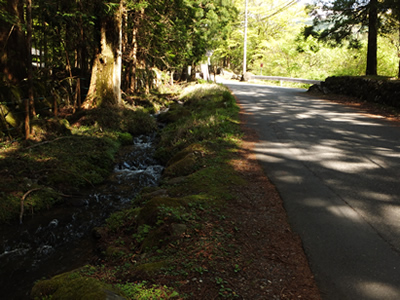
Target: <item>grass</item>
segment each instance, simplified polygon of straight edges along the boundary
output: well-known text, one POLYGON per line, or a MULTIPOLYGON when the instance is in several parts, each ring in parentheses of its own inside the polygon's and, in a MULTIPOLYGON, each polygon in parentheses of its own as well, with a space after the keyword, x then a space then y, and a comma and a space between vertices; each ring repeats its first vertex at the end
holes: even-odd
POLYGON ((21 221, 24 216, 46 210, 59 203, 66 202, 73 195, 78 194, 84 189, 95 186, 103 182, 109 175, 113 166, 115 156, 121 146, 132 143, 134 135, 151 132, 157 129, 156 120, 142 109, 127 106, 116 108, 82 110, 73 115, 67 116, 61 119, 51 118, 36 119, 33 126, 34 134, 32 140, 1 144, 0 153, 0 223, 21 221), (21 211, 21 201, 24 205, 21 211))
MULTIPOLYGON (((118 287, 121 294, 128 299, 177 299, 190 298, 191 292, 184 289, 183 281, 190 275, 195 274, 200 275, 209 273, 218 260, 237 255, 236 248, 227 246, 234 233, 235 224, 229 224, 230 232, 225 232, 218 226, 222 222, 228 222, 220 212, 233 197, 230 190, 232 185, 239 186, 245 184, 229 163, 234 158, 239 147, 241 132, 239 126, 239 109, 233 97, 224 86, 213 84, 197 84, 187 86, 180 95, 178 102, 170 106, 170 110, 161 117, 167 124, 161 132, 157 155, 167 166, 160 187, 146 188, 132 201, 132 208, 111 214, 104 227, 96 229, 101 238, 98 246, 102 251, 102 264, 86 267, 83 276, 95 278, 118 287), (169 278, 167 282, 159 278, 169 278)), ((215 290, 225 298, 235 298, 235 292, 224 285, 223 275, 215 274, 215 290)), ((231 265, 232 270, 240 271, 239 265, 231 265)))

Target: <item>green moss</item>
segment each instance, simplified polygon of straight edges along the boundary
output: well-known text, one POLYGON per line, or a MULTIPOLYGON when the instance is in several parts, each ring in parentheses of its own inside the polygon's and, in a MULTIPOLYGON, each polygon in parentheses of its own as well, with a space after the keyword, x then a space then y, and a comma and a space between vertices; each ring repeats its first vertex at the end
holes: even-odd
POLYGON ((185 176, 190 174, 194 172, 197 168, 197 157, 195 153, 189 153, 184 157, 180 160, 172 164, 165 169, 164 174, 165 177, 170 177, 170 176, 174 177, 185 176))
POLYGON ((166 113, 162 113, 159 117, 160 122, 167 123, 176 122, 180 119, 186 117, 190 117, 192 113, 188 109, 181 105, 176 103, 175 103, 170 106, 168 111, 166 113))
POLYGON ((117 259, 122 257, 128 254, 129 252, 130 251, 126 248, 125 247, 109 246, 106 250, 106 256, 111 259, 117 259))
POLYGON ((166 287, 165 285, 161 286, 154 285, 150 285, 145 281, 140 282, 121 284, 117 286, 124 292, 124 294, 130 299, 146 300, 163 299, 183 299, 174 289, 166 287))
MULTIPOLYGON (((0 223, 3 223, 13 218, 17 221, 17 217, 20 212, 20 198, 15 195, 5 194, 7 193, 1 192, 0 193, 0 223)), ((22 197, 22 195, 19 196, 22 197)))
POLYGON ((35 299, 72 300, 70 299, 83 300, 98 300, 107 299, 111 292, 118 294, 118 291, 111 286, 93 278, 81 276, 78 272, 74 271, 72 272, 65 273, 56 276, 48 280, 42 280, 35 284, 31 292, 31 297, 35 299))
POLYGON ((123 110, 123 121, 124 119, 123 127, 126 131, 132 134, 132 135, 147 134, 151 133, 157 130, 157 124, 156 119, 149 115, 150 114, 144 110, 139 109, 135 110, 123 110))
POLYGON ((202 153, 206 151, 205 147, 198 143, 193 143, 195 144, 190 145, 184 149, 180 151, 175 155, 168 161, 167 166, 169 166, 181 160, 187 156, 189 154, 198 152, 202 153))
POLYGON ((132 209, 128 209, 116 212, 110 215, 110 216, 106 221, 106 226, 108 231, 114 233, 118 232, 122 230, 132 230, 132 229, 136 224, 136 220, 138 215, 140 211, 140 208, 130 208, 132 209))
MULTIPOLYGON (((8 124, 13 128, 18 128, 22 123, 22 121, 19 117, 17 112, 8 111, 6 106, 2 105, 3 113, 5 115, 5 119, 8 124)), ((22 115, 21 113, 20 115, 22 115)))
POLYGON ((154 262, 142 264, 134 267, 134 271, 133 272, 139 275, 140 274, 147 277, 151 277, 156 274, 160 272, 164 268, 168 266, 168 261, 160 261, 158 262, 154 262))
POLYGON ((142 243, 142 250, 145 252, 156 249, 160 248, 164 244, 168 243, 169 240, 171 235, 170 233, 165 226, 161 226, 149 232, 149 233, 144 239, 142 243))
POLYGON ((132 145, 133 141, 133 138, 131 134, 129 133, 119 133, 118 136, 118 140, 122 143, 120 144, 124 146, 127 145, 132 145))
POLYGON ((184 208, 187 206, 187 202, 184 200, 179 198, 161 197, 156 197, 147 202, 143 208, 141 209, 137 219, 139 225, 147 224, 152 226, 156 224, 160 215, 160 213, 165 207, 178 208, 184 208))
POLYGON ((60 136, 71 135, 71 130, 69 122, 65 119, 52 118, 48 119, 33 119, 31 126, 32 133, 36 139, 44 140, 42 139, 48 139, 52 137, 60 136))

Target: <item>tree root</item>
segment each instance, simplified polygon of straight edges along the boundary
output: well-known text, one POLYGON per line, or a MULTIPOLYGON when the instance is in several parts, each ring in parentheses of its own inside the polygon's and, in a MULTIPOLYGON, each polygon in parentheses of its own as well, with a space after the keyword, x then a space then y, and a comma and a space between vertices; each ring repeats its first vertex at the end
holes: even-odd
POLYGON ((21 207, 19 221, 20 219, 20 224, 22 224, 22 220, 24 211, 24 202, 28 195, 33 192, 36 191, 44 189, 42 188, 36 188, 32 189, 28 191, 22 196, 21 201, 21 207))

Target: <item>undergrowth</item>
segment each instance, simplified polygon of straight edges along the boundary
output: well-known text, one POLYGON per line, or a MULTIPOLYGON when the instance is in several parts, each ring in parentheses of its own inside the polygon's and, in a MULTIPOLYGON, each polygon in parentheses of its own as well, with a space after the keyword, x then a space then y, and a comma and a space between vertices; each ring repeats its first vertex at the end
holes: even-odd
MULTIPOLYGON (((222 212, 225 205, 233 198, 231 187, 246 184, 234 170, 229 162, 237 156, 241 134, 239 127, 239 109, 233 97, 224 86, 213 84, 197 85, 188 85, 181 94, 178 102, 169 106, 169 111, 159 118, 167 125, 161 130, 157 154, 160 159, 165 162, 166 168, 160 186, 144 189, 132 202, 131 208, 112 214, 103 227, 96 229, 96 234, 99 238, 98 246, 101 264, 87 266, 80 271, 81 276, 97 279, 118 288, 121 294, 128 299, 180 299, 191 298, 193 291, 187 290, 186 283, 190 280, 196 280, 207 273, 212 280, 212 285, 221 298, 237 298, 238 294, 226 285, 223 272, 216 267, 229 257, 233 262, 239 251, 229 242, 234 237, 236 227, 234 222, 226 220, 222 212), (227 226, 221 227, 220 224, 228 222, 227 226)), ((231 265, 225 267, 239 272, 241 267, 237 264, 231 265)))
POLYGON ((72 115, 65 114, 57 118, 38 118, 34 121, 32 140, 0 144, 0 223, 22 221, 24 216, 49 209, 56 204, 67 202, 71 196, 78 194, 84 189, 96 186, 104 181, 109 175, 112 170, 115 156, 121 145, 128 145, 133 143, 133 136, 149 133, 157 130, 156 120, 147 113, 145 109, 131 106, 117 107, 83 109, 72 115), (20 210, 22 204, 24 209, 20 210))

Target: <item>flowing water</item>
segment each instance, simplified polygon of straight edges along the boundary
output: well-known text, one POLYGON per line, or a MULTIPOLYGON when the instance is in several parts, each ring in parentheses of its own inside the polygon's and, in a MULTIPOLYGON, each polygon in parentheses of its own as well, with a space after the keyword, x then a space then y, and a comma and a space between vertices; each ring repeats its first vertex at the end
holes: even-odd
POLYGON ((141 136, 134 139, 134 145, 129 147, 125 148, 115 167, 112 175, 106 184, 78 198, 66 200, 67 204, 55 208, 48 212, 26 217, 21 225, 16 223, 0 226, 0 299, 29 299, 29 292, 35 281, 77 268, 86 264, 93 258, 94 241, 91 235, 91 229, 104 223, 105 219, 113 212, 129 206, 130 202, 143 187, 157 185, 162 173, 163 167, 153 158, 155 135, 141 136))

